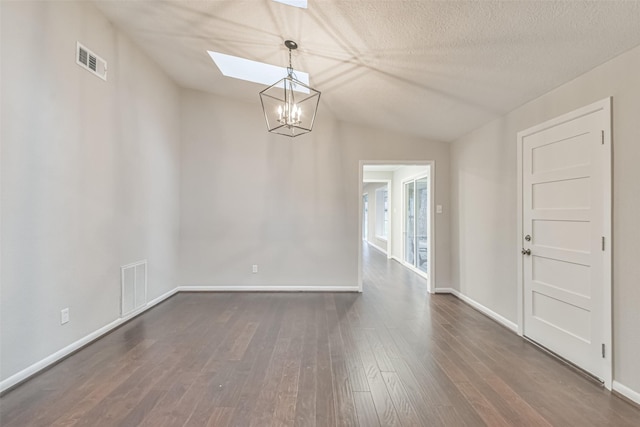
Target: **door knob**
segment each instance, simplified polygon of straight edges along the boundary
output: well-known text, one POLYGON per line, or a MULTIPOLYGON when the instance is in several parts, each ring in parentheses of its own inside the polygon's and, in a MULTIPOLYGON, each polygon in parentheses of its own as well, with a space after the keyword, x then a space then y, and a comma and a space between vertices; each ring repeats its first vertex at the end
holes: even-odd
POLYGON ((531 255, 531 250, 529 249, 525 249, 523 248, 521 252, 523 256, 524 255, 531 255))

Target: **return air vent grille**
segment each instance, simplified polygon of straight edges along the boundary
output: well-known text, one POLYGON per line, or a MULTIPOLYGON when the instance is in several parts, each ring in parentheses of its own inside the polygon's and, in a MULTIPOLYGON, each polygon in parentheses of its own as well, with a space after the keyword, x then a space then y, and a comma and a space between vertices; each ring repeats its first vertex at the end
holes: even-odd
POLYGON ((97 55, 81 44, 82 43, 77 42, 76 56, 76 60, 77 64, 91 72, 93 74, 105 80, 107 79, 107 65, 106 61, 101 58, 97 55))
POLYGON ((88 53, 84 48, 80 47, 78 49, 78 55, 79 61, 81 64, 86 66, 88 62, 88 53))
POLYGON ((121 267, 121 290, 122 294, 121 301, 121 317, 124 317, 137 311, 147 305, 147 261, 144 260, 126 265, 121 267))
POLYGON ((97 64, 96 57, 92 55, 89 55, 89 67, 92 71, 96 71, 97 67, 97 64))

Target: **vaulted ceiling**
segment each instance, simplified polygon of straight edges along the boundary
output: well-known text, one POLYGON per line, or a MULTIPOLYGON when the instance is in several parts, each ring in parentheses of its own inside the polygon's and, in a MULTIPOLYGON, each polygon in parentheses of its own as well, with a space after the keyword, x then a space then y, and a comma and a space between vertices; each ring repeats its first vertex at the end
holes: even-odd
POLYGON ((116 1, 96 0, 97 6, 144 50, 181 86, 259 103, 258 93, 264 86, 223 77, 206 52, 211 50, 286 67, 288 53, 282 42, 287 39, 295 40, 300 47, 293 57, 294 67, 310 74, 311 85, 322 91, 321 108, 317 120, 329 112, 342 120, 409 133, 436 140, 451 141, 572 79, 619 54, 640 44, 640 1, 587 2, 583 1, 438 1, 310 0, 308 9, 300 9, 269 0, 148 1, 142 0, 116 1))

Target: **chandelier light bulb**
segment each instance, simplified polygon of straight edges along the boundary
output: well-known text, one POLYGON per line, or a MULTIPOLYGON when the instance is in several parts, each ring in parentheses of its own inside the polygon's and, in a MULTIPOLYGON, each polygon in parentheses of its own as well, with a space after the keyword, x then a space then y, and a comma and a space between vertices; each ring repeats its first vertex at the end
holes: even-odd
POLYGON ((278 122, 285 126, 290 127, 301 124, 302 120, 302 108, 296 104, 292 104, 289 102, 282 105, 278 105, 277 111, 278 113, 278 122))

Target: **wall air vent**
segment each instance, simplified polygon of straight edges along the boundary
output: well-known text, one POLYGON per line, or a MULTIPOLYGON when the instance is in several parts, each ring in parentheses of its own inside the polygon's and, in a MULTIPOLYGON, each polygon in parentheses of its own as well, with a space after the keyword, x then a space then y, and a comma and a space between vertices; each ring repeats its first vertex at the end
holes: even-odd
POLYGON ((140 261, 125 265, 121 267, 121 317, 125 317, 144 308, 147 304, 147 260, 140 261))
POLYGON ((106 61, 101 58, 90 50, 85 47, 81 43, 77 42, 76 57, 76 61, 78 65, 84 68, 104 80, 107 80, 107 65, 106 61))

